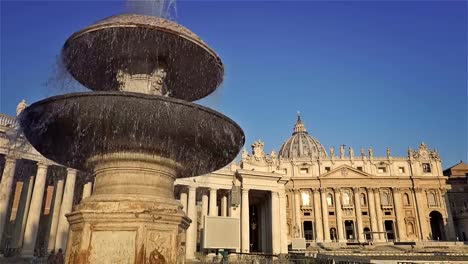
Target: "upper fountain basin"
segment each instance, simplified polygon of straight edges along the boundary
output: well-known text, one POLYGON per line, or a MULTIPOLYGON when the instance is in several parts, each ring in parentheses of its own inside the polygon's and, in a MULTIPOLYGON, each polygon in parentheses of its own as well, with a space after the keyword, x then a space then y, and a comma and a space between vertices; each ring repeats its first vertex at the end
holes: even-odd
MULTIPOLYGON (((218 55, 196 35, 188 29, 174 22, 161 18, 143 15, 125 14, 107 18, 73 34, 65 43, 62 52, 62 59, 67 69, 73 77, 87 88, 98 91, 115 91, 124 90, 118 76, 125 74, 141 80, 141 76, 151 76, 160 65, 164 65, 165 71, 164 83, 168 91, 167 96, 188 101, 193 101, 203 98, 215 90, 222 82, 224 71, 223 65, 218 55)), ((137 92, 148 93, 143 90, 137 92)))
POLYGON ((25 109, 20 116, 20 124, 27 139, 43 156, 65 166, 87 171, 93 170, 86 165, 91 157, 119 152, 148 154, 171 159, 183 166, 177 177, 185 177, 205 174, 221 168, 231 162, 239 152, 244 143, 245 137, 241 128, 229 118, 208 108, 180 100, 167 97, 124 92, 86 92, 55 96, 35 103, 25 109))

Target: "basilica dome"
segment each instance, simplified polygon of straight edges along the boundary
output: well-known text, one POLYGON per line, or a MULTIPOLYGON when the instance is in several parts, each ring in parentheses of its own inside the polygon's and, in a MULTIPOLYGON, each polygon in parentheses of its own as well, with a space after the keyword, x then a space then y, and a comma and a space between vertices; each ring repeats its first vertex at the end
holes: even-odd
POLYGON ((297 122, 294 127, 294 131, 292 135, 289 139, 284 142, 279 152, 279 156, 286 159, 306 157, 311 157, 315 159, 320 158, 318 157, 324 158, 329 157, 325 149, 321 143, 316 139, 309 135, 301 119, 300 114, 298 114, 297 122))

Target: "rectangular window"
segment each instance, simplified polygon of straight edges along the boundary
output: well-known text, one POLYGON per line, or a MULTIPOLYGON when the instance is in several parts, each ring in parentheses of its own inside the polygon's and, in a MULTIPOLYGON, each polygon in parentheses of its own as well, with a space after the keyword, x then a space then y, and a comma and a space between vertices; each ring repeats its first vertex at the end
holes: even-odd
POLYGON ((310 212, 304 212, 304 216, 310 216, 310 212))
POLYGON ((300 174, 308 174, 309 171, 308 168, 301 168, 300 170, 300 174))
POLYGON ((427 173, 431 172, 431 167, 429 163, 424 163, 422 164, 423 168, 423 172, 427 173))
POLYGON ((399 167, 398 170, 400 174, 406 173, 405 172, 405 171, 404 167, 399 167))
POLYGON ((334 214, 334 212, 329 212, 329 215, 333 216, 334 214))
POLYGON ((385 173, 387 171, 386 167, 378 167, 378 173, 385 173))
POLYGON ((325 167, 325 172, 328 172, 332 169, 330 167, 325 167))
POLYGON ((385 212, 385 215, 391 215, 391 212, 385 212))
POLYGON ((363 215, 368 215, 368 212, 363 211, 362 214, 363 215))
POLYGON ((359 166, 358 165, 357 170, 362 171, 363 171, 363 167, 359 166))

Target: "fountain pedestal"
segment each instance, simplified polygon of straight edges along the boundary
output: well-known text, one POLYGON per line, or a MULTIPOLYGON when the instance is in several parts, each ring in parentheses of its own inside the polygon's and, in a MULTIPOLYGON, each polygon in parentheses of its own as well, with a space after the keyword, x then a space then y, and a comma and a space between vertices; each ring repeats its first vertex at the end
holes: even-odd
POLYGON ((180 165, 168 159, 156 156, 134 153, 114 153, 90 158, 88 163, 94 167, 95 183, 95 189, 92 195, 84 200, 81 204, 75 207, 73 212, 67 216, 70 223, 70 232, 67 245, 67 263, 178 263, 185 251, 182 243, 185 239, 185 231, 190 223, 190 219, 186 217, 182 210, 181 204, 173 198, 173 184, 180 165))

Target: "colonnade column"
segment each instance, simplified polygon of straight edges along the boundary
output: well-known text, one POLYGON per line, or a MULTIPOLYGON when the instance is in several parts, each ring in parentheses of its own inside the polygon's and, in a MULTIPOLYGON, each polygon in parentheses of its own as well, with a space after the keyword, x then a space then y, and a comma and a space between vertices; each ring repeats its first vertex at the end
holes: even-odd
POLYGON ((210 192, 209 207, 209 215, 212 216, 218 216, 217 203, 217 189, 213 188, 210 188, 210 192))
POLYGON ((313 188, 313 192, 314 212, 315 220, 316 238, 316 242, 322 242, 324 238, 323 237, 323 232, 322 215, 320 207, 320 196, 319 189, 315 188, 314 190, 313 188))
POLYGON ((0 242, 3 235, 4 228, 6 225, 7 216, 9 203, 12 190, 12 187, 15 174, 16 162, 16 158, 14 157, 6 156, 2 179, 0 183, 0 242))
POLYGON ((360 197, 359 188, 353 188, 354 196, 354 204, 356 216, 357 224, 357 231, 356 229, 357 237, 358 241, 364 241, 363 233, 362 214, 361 206, 360 201, 360 197))
POLYGON ((418 216, 420 220, 421 236, 422 236, 421 240, 429 240, 430 229, 429 228, 429 215, 425 208, 427 208, 427 201, 426 199, 424 190, 421 188, 414 188, 416 200, 416 205, 418 216))
POLYGON ((383 223, 381 206, 380 205, 380 192, 379 188, 373 188, 374 196, 375 207, 377 219, 377 223, 379 234, 380 241, 384 241, 386 240, 386 236, 384 233, 383 223))
POLYGON ((190 226, 188 227, 186 235, 186 260, 190 260, 195 258, 195 254, 197 241, 197 220, 196 197, 196 187, 192 186, 189 186, 188 201, 188 205, 187 212, 188 216, 191 220, 190 226))
POLYGON ((180 193, 180 201, 182 205, 182 209, 187 216, 187 193, 185 189, 184 191, 180 193))
POLYGON ((74 193, 77 171, 71 168, 67 168, 67 174, 65 182, 65 187, 62 202, 60 209, 60 213, 55 244, 55 249, 61 249, 65 250, 66 248, 69 229, 69 223, 67 219, 66 215, 72 211, 74 193))
POLYGON ((205 216, 209 215, 208 214, 209 198, 206 190, 202 190, 202 216, 201 223, 202 229, 204 226, 205 216))
POLYGON ((287 213, 286 202, 286 195, 284 191, 280 191, 279 194, 279 206, 280 226, 280 251, 278 251, 282 254, 287 254, 288 252, 287 230, 287 213))
POLYGON ((90 196, 92 192, 92 182, 88 182, 83 186, 82 199, 84 199, 90 196))
POLYGON ((401 193, 399 188, 392 188, 393 195, 394 201, 394 207, 396 215, 397 228, 398 236, 399 241, 406 241, 406 228, 404 218, 404 214, 402 206, 402 198, 401 193))
POLYGON ((241 214, 241 240, 242 238, 241 245, 241 249, 242 253, 249 253, 250 249, 250 240, 249 236, 250 232, 249 225, 249 189, 242 189, 241 214))
POLYGON ((295 214, 295 223, 294 227, 295 235, 298 234, 298 237, 303 237, 302 232, 301 210, 300 205, 301 205, 301 201, 300 190, 295 190, 294 193, 294 198, 295 206, 294 210, 295 214))
MULTIPOLYGON (((367 192, 369 207, 369 211, 371 223, 372 232, 378 232, 377 218, 376 213, 375 200, 373 190, 369 188, 367 188, 367 192)), ((375 241, 380 241, 380 234, 374 233, 372 233, 372 240, 375 241)))
POLYGON ((321 198, 322 210, 323 228, 324 238, 324 242, 330 242, 331 240, 329 228, 328 217, 328 207, 326 193, 326 188, 320 188, 321 198))
POLYGON ((344 237, 343 223, 342 216, 341 201, 341 197, 340 188, 334 188, 335 200, 335 207, 336 215, 337 223, 336 221, 337 226, 338 240, 340 242, 345 242, 346 240, 344 237))
POLYGON ((32 256, 34 252, 41 213, 44 191, 46 182, 47 170, 48 166, 44 163, 38 162, 37 165, 37 171, 29 211, 23 240, 23 244, 22 255, 27 256, 32 256))
POLYGON ((272 232, 272 244, 273 254, 277 254, 280 253, 280 222, 279 201, 278 192, 271 191, 271 210, 272 232))
POLYGON ((226 217, 227 215, 227 198, 226 194, 223 194, 221 198, 221 216, 226 217))
POLYGON ((30 204, 32 196, 34 184, 35 176, 30 176, 28 182, 28 187, 24 203, 21 203, 25 205, 24 206, 23 213, 21 218, 21 227, 17 241, 16 246, 17 244, 17 248, 21 248, 23 244, 23 240, 26 227, 28 213, 29 213, 30 204))
POLYGON ((52 220, 51 225, 48 242, 48 251, 54 250, 57 231, 58 222, 59 222, 60 211, 62 200, 64 185, 64 181, 65 180, 61 179, 57 181, 55 188, 55 193, 53 209, 52 216, 52 220))

